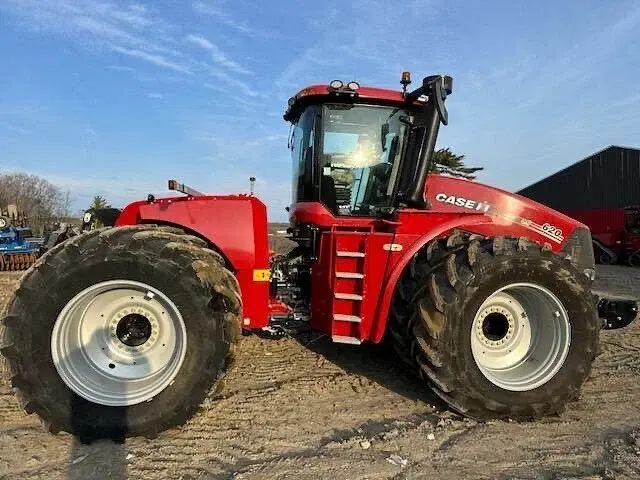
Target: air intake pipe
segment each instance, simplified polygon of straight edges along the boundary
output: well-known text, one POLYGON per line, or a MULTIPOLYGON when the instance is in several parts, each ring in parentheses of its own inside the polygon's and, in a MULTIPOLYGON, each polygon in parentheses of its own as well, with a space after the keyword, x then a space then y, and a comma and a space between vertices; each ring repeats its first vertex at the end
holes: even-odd
POLYGON ((409 189, 405 198, 407 204, 423 209, 426 205, 424 192, 426 179, 431 166, 435 146, 441 121, 446 126, 448 122, 448 113, 444 103, 448 94, 452 94, 453 77, 442 75, 435 75, 423 78, 423 85, 414 91, 407 94, 407 100, 412 103, 425 94, 428 98, 424 107, 424 133, 417 154, 418 161, 414 181, 409 189))

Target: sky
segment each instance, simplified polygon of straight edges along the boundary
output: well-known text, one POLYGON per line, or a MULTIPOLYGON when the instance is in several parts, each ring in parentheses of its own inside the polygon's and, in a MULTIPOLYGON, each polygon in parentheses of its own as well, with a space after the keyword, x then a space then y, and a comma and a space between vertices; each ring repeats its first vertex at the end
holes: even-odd
POLYGON ((110 0, 0 0, 0 172, 18 171, 36 174, 71 192, 75 210, 86 208, 94 195, 101 195, 118 208, 149 193, 165 194, 168 178, 176 178, 199 190, 212 193, 248 192, 250 175, 256 177, 256 194, 267 203, 270 221, 286 221, 291 192, 290 153, 286 146, 289 127, 282 117, 288 98, 306 85, 338 79, 399 90, 401 71, 411 71, 415 87, 423 76, 442 72, 454 77, 454 92, 447 100, 449 126, 441 127, 438 145, 465 155, 467 165, 485 167, 478 180, 515 191, 610 145, 640 146, 640 2, 633 0, 567 2, 514 0, 508 1, 352 0, 348 1, 164 0, 130 2, 110 0))

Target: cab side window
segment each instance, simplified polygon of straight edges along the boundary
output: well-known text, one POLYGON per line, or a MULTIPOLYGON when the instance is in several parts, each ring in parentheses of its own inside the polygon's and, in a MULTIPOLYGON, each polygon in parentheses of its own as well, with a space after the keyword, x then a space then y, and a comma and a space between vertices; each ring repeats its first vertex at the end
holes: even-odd
POLYGON ((310 201, 314 200, 313 176, 313 163, 316 109, 314 106, 310 106, 303 112, 293 130, 291 143, 292 157, 292 165, 293 173, 292 177, 293 185, 292 184, 293 203, 304 201, 310 201))

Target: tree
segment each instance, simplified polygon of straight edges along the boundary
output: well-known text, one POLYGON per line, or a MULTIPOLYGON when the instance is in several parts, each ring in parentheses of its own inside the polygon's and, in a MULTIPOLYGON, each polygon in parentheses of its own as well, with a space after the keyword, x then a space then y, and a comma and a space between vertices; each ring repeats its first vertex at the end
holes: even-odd
POLYGON ((93 211, 99 209, 107 208, 111 208, 111 207, 107 202, 105 198, 99 195, 95 196, 94 196, 92 204, 90 205, 88 209, 89 211, 93 211))
POLYGON ((464 155, 456 155, 448 147, 434 152, 433 160, 431 168, 431 172, 446 174, 457 177, 460 177, 473 180, 477 177, 473 173, 483 170, 485 167, 466 167, 464 164, 464 155))
MULTIPOLYGON (((95 215, 96 210, 104 209, 108 208, 112 208, 105 198, 99 195, 95 195, 91 204, 86 211, 90 213, 95 215)), ((93 216, 93 223, 96 228, 101 228, 104 224, 94 215, 93 216)))
POLYGON ((62 195, 56 212, 57 216, 63 218, 67 218, 72 217, 72 199, 70 191, 65 191, 62 195))
POLYGON ((45 179, 35 175, 19 172, 4 174, 0 173, 0 210, 7 209, 8 205, 15 205, 20 214, 26 216, 27 222, 34 233, 42 230, 46 224, 56 220, 70 209, 71 198, 69 192, 64 192, 58 187, 45 179))

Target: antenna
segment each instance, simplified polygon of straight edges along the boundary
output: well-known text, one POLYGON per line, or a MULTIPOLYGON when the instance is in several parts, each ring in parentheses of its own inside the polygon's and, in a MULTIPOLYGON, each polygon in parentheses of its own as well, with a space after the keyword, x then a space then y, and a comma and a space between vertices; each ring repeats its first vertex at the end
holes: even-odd
POLYGON ((254 194, 254 186, 256 178, 254 176, 250 176, 252 177, 249 177, 250 185, 250 195, 253 196, 254 194))

